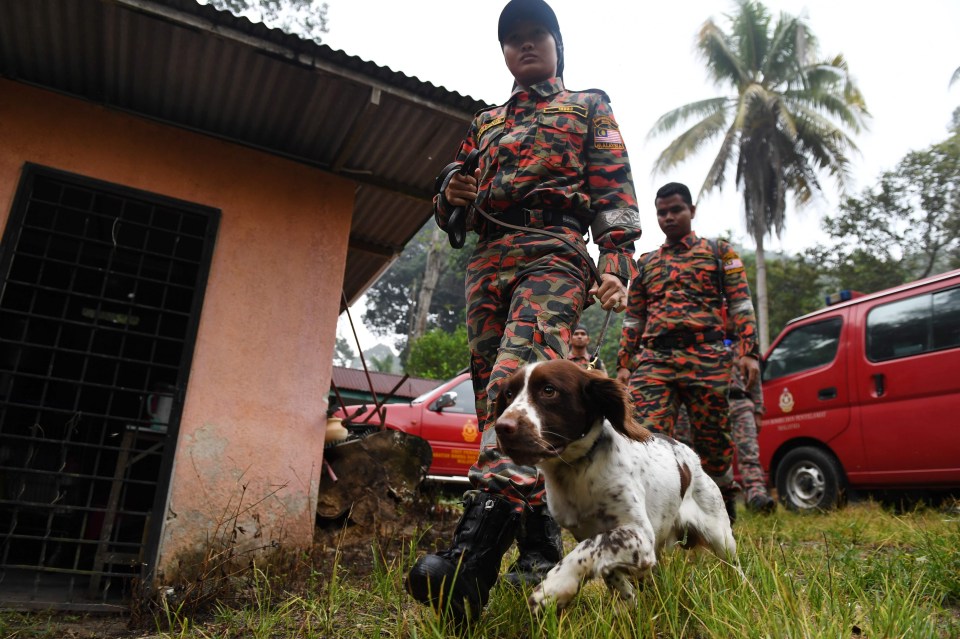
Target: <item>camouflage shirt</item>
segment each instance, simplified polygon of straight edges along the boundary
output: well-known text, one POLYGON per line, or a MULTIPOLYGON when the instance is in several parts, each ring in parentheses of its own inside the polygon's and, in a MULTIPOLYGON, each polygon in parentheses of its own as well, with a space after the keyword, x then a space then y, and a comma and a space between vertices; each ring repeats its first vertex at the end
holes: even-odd
POLYGON ((717 240, 721 264, 709 242, 690 233, 675 244, 664 244, 654 252, 640 258, 640 274, 630 285, 626 315, 624 319, 618 356, 618 367, 634 370, 638 364, 643 342, 655 337, 724 329, 724 322, 722 311, 724 299, 739 338, 737 355, 759 356, 755 315, 746 275, 740 258, 726 241, 717 240), (722 280, 724 291, 718 290, 722 280))
MULTIPOLYGON (((601 273, 613 273, 628 281, 634 274, 633 243, 641 234, 637 205, 627 153, 606 95, 599 91, 574 92, 565 90, 561 79, 554 78, 536 84, 528 90, 518 87, 505 104, 478 112, 457 155, 461 162, 472 149, 480 149, 480 179, 476 204, 492 215, 515 209, 556 212, 577 216, 584 230, 590 225, 600 254, 599 269, 601 273)), ((435 199, 436 222, 444 229, 450 212, 444 198, 439 194, 435 199)), ((468 229, 480 231, 486 222, 472 209, 467 220, 468 229)))
MULTIPOLYGON (((590 367, 591 358, 588 356, 578 357, 571 355, 567 359, 577 364, 582 368, 587 369, 590 367)), ((606 372, 604 361, 598 357, 595 370, 606 372)))

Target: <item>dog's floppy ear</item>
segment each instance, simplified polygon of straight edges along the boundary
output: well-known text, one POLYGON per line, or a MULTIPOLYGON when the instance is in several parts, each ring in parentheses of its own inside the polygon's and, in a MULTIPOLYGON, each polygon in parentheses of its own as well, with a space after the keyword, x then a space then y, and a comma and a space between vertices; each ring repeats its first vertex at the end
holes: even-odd
POLYGON ((616 379, 600 375, 591 375, 585 387, 585 394, 596 408, 611 424, 614 428, 628 438, 643 442, 650 437, 650 432, 636 423, 633 418, 633 409, 626 387, 616 379))

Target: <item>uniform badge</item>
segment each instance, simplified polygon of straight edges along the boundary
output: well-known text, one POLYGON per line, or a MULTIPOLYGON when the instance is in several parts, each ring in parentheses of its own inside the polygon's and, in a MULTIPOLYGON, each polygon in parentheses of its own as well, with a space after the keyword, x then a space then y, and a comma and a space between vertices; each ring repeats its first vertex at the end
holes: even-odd
POLYGON ((552 106, 543 109, 543 113, 548 114, 558 113, 561 114, 571 114, 586 118, 588 114, 585 106, 573 104, 568 105, 552 106))
POLYGON ((593 119, 594 129, 594 147, 597 149, 617 149, 621 150, 625 148, 617 123, 610 116, 599 116, 593 119))
POLYGON ((479 431, 476 424, 472 421, 469 420, 463 427, 462 432, 462 437, 465 442, 475 442, 479 435, 479 431))
POLYGON ((779 407, 783 413, 791 413, 795 404, 794 399, 788 388, 784 387, 778 402, 779 407))
POLYGON ((505 115, 502 115, 493 119, 482 125, 479 129, 477 135, 477 140, 479 140, 486 131, 491 128, 495 126, 503 124, 505 121, 505 115))
POLYGON ((728 252, 723 258, 723 269, 726 274, 734 274, 744 271, 744 266, 742 260, 733 252, 728 252))

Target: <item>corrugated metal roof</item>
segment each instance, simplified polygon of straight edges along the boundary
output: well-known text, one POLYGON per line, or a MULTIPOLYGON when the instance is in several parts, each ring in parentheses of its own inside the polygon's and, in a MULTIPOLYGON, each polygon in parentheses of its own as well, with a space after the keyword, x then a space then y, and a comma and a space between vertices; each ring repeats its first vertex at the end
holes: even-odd
MULTIPOLYGON (((368 393, 371 387, 363 370, 333 366, 332 381, 340 391, 354 390, 368 393)), ((442 381, 408 377, 395 391, 394 396, 412 399, 439 386, 442 381)), ((371 371, 369 373, 373 388, 378 397, 382 401, 386 394, 395 388, 402 378, 401 375, 371 371)))
POLYGON ((347 301, 353 302, 385 269, 430 216, 431 183, 461 139, 468 121, 485 103, 345 53, 188 0, 3 0, 0 4, 0 75, 261 149, 348 177, 358 184, 344 284, 347 301))

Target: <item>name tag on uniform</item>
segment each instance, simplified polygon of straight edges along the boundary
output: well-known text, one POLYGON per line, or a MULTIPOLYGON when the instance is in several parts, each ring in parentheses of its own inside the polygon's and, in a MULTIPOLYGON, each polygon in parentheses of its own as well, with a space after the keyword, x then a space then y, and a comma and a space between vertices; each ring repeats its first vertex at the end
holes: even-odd
POLYGON ((543 109, 543 113, 548 114, 556 113, 567 114, 574 114, 583 118, 587 118, 587 110, 585 106, 572 104, 570 105, 551 106, 543 109))
POLYGON ((489 121, 481 126, 478 131, 477 137, 478 139, 489 129, 495 126, 503 124, 505 121, 505 115, 502 115, 489 121))

